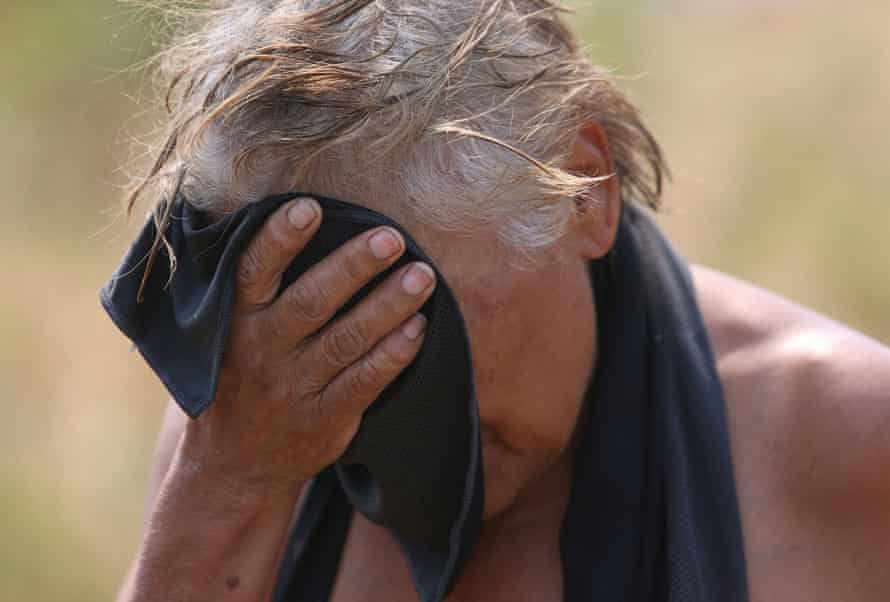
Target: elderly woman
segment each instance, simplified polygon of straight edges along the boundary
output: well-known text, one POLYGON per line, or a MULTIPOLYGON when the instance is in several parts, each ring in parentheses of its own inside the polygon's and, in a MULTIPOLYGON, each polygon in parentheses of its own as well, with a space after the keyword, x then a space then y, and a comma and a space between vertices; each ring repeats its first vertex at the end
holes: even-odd
MULTIPOLYGON (((890 595, 890 378, 890 352, 874 342, 766 292, 702 267, 686 271, 644 212, 657 206, 665 167, 658 146, 607 74, 583 57, 550 0, 221 0, 208 9, 180 13, 181 32, 161 63, 168 80, 169 138, 132 200, 150 192, 158 198, 152 243, 138 294, 148 307, 161 308, 162 285, 153 292, 149 270, 162 270, 175 292, 189 286, 190 249, 174 236, 183 206, 212 226, 237 215, 257 224, 234 263, 231 306, 211 398, 191 421, 172 403, 161 433, 144 540, 118 600, 337 601, 521 601, 887 600, 890 595), (422 310, 447 284, 465 324, 471 368, 483 490, 467 496, 481 501, 478 529, 467 529, 445 589, 427 592, 424 553, 403 543, 397 531, 354 510, 333 478, 322 495, 316 485, 352 444, 381 394, 414 362, 435 325, 422 310), (329 198, 347 201, 392 220, 365 228, 291 278, 288 269, 334 216, 329 198), (246 211, 268 198, 261 220, 246 211)), ((187 349, 168 346, 153 357, 155 369, 190 362, 187 349)), ((164 379, 181 406, 174 380, 164 379)))

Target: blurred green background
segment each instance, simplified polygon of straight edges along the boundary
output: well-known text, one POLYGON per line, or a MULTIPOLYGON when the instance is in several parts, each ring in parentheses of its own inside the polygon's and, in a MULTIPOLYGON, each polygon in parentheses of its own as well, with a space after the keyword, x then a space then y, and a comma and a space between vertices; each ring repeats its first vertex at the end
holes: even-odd
MULTIPOLYGON (((92 602, 112 598, 138 541, 152 448, 166 393, 100 309, 96 292, 115 267, 138 225, 117 220, 121 186, 126 180, 119 168, 143 164, 132 136, 144 133, 157 116, 143 100, 151 97, 145 78, 127 69, 153 50, 147 34, 157 26, 115 0, 4 0, 0 5, 0 209, 0 264, 5 282, 0 300, 0 411, 0 537, 0 600, 92 602)), ((888 342, 890 330, 887 235, 890 230, 890 113, 890 2, 860 0, 839 10, 835 1, 621 1, 603 2, 574 19, 597 61, 630 76, 624 84, 644 110, 676 172, 663 222, 688 257, 763 285, 888 342)))

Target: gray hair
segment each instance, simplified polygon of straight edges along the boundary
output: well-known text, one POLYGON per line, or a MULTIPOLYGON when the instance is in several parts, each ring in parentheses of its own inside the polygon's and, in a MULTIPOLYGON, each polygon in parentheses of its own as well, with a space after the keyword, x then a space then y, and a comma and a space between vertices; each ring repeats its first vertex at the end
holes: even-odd
POLYGON ((623 196, 657 207, 666 170, 660 149, 633 106, 616 87, 611 76, 585 58, 560 15, 566 10, 547 0, 217 0, 197 9, 194 3, 165 0, 158 5, 174 28, 169 46, 159 57, 157 73, 166 89, 167 133, 151 170, 135 186, 128 199, 129 209, 142 196, 153 194, 161 245, 171 203, 177 194, 218 217, 271 193, 295 190, 374 205, 398 220, 416 220, 446 231, 461 232, 478 225, 492 226, 500 240, 527 255, 560 239, 572 211, 590 204, 590 190, 607 177, 620 177, 623 196), (616 167, 616 174, 578 174, 565 169, 567 153, 581 126, 596 120, 606 132, 616 167))

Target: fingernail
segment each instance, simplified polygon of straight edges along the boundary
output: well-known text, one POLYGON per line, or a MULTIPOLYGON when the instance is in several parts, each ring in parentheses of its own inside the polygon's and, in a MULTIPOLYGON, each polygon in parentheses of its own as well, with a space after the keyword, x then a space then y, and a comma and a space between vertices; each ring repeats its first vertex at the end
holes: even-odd
POLYGON ((305 229, 312 224, 318 215, 318 211, 315 202, 309 199, 299 199, 288 211, 288 217, 294 227, 301 230, 305 229))
POLYGON ((427 322, 426 318, 421 314, 416 314, 402 326, 402 332, 409 340, 416 340, 422 335, 425 330, 427 322))
POLYGON ((430 267, 424 264, 419 263, 414 265, 402 276, 401 283, 404 291, 411 295, 418 295, 427 289, 432 283, 434 279, 434 274, 430 267))
POLYGON ((385 229, 378 232, 371 237, 368 242, 372 254, 378 259, 386 259, 391 257, 399 251, 401 245, 394 232, 388 229, 385 229))

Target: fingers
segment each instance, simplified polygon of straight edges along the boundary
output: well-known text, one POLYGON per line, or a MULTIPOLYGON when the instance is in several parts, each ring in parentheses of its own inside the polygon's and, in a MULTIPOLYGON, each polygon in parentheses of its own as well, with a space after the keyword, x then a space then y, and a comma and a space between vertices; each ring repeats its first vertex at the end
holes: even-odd
POLYGON ((412 263, 398 270, 348 313, 328 326, 309 342, 302 356, 314 366, 320 382, 327 383, 339 373, 365 356, 382 338, 418 312, 434 290, 435 274, 430 267, 422 263, 412 263))
POLYGON ((351 239, 304 273, 284 291, 274 303, 268 308, 265 327, 270 338, 289 348, 293 348, 309 335, 317 331, 357 292, 381 272, 393 264, 404 251, 405 245, 401 235, 392 228, 376 228, 351 239))
POLYGON ((305 246, 313 236, 319 225, 321 212, 317 203, 312 199, 300 198, 277 209, 265 222, 243 253, 236 269, 236 307, 241 310, 248 310, 264 306, 273 301, 280 285, 282 275, 294 258, 305 246))
POLYGON ((421 314, 417 314, 388 335, 373 348, 371 352, 339 374, 321 394, 321 406, 334 413, 363 412, 382 392, 415 358, 421 347, 426 327, 426 318, 421 314))

